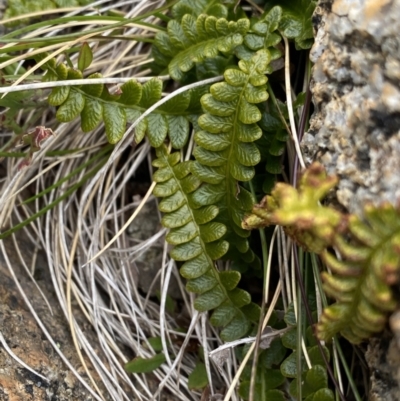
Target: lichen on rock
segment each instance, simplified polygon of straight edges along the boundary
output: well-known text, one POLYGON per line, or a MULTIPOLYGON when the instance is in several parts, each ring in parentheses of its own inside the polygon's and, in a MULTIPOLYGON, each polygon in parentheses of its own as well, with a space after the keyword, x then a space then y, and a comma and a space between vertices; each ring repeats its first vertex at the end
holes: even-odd
POLYGON ((351 212, 361 213, 364 205, 369 202, 378 205, 386 200, 395 205, 400 198, 400 116, 400 40, 398 33, 400 29, 400 0, 367 1, 361 0, 337 0, 335 1, 321 1, 314 17, 316 24, 316 40, 310 55, 314 64, 312 87, 315 109, 310 128, 303 138, 302 146, 308 164, 317 159, 326 167, 328 174, 337 174, 340 178, 336 195, 339 203, 351 212))

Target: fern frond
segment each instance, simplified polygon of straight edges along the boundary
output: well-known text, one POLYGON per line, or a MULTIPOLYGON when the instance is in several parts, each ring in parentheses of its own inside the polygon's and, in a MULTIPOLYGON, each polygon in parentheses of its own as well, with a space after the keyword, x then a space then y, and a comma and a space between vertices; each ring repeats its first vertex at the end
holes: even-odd
MULTIPOLYGON (((271 60, 274 60, 281 57, 281 53, 276 46, 281 42, 282 38, 278 31, 279 24, 282 17, 282 8, 278 6, 274 6, 262 19, 255 20, 248 32, 244 36, 243 44, 237 47, 235 51, 236 55, 241 59, 250 60, 256 51, 263 49, 269 49, 271 60)), ((272 67, 268 66, 268 73, 273 72, 272 67)))
MULTIPOLYGON (((61 122, 69 122, 80 116, 81 120, 81 128, 83 132, 91 131, 104 121, 107 138, 110 143, 115 144, 121 139, 126 129, 127 121, 134 121, 139 118, 144 111, 161 99, 163 84, 159 78, 154 78, 142 85, 133 79, 123 84, 119 89, 117 93, 111 94, 103 84, 99 84, 76 86, 64 86, 54 88, 48 98, 49 105, 58 107, 56 117, 61 122)), ((143 119, 137 126, 135 139, 138 144, 146 134, 152 146, 159 147, 164 141, 168 134, 173 148, 180 149, 186 144, 189 136, 189 118, 184 113, 188 109, 191 99, 190 92, 183 92, 163 105, 143 119)), ((63 64, 56 65, 54 60, 44 65, 47 70, 44 80, 49 81, 71 79, 82 79, 83 75, 80 70, 68 67, 63 64)), ((103 77, 98 72, 90 75, 87 79, 103 77)))
POLYGON ((318 337, 322 340, 328 341, 339 332, 350 341, 357 344, 374 334, 383 330, 387 320, 387 314, 396 308, 397 302, 390 286, 398 282, 400 270, 400 210, 387 203, 379 207, 366 206, 363 218, 353 215, 347 216, 329 207, 322 206, 319 202, 336 184, 337 177, 328 177, 321 164, 315 163, 303 174, 298 190, 286 184, 278 183, 270 196, 266 196, 260 205, 255 205, 251 214, 243 220, 243 228, 254 228, 277 224, 284 226, 287 233, 296 241, 308 249, 320 254, 332 274, 322 273, 324 292, 338 301, 325 309, 317 326, 318 337), (335 249, 339 257, 331 252, 331 248, 335 249))
POLYGON ((341 213, 331 208, 323 206, 318 202, 337 184, 337 177, 328 177, 322 165, 315 163, 305 171, 300 181, 298 190, 285 183, 277 183, 269 196, 264 197, 260 204, 254 206, 252 212, 244 220, 242 226, 247 229, 251 229, 275 225, 280 225, 284 227, 287 234, 291 236, 298 244, 315 253, 320 253, 333 242, 336 233, 344 228, 345 220, 341 213))
MULTIPOLYGON (((227 18, 228 14, 228 9, 225 4, 221 4, 220 0, 181 0, 172 7, 172 13, 175 20, 181 21, 185 14, 189 14, 197 18, 200 14, 205 14, 219 18, 227 18)), ((231 5, 234 2, 230 1, 231 5)))
POLYGON ((265 84, 267 80, 265 73, 269 60, 268 51, 263 50, 256 53, 251 61, 239 61, 239 69, 231 68, 224 73, 225 81, 211 86, 209 94, 203 96, 201 102, 206 113, 199 117, 198 123, 201 129, 195 135, 196 148, 193 153, 196 160, 192 165, 192 173, 205 183, 193 196, 194 203, 199 206, 204 206, 214 204, 218 206, 220 210, 217 220, 227 226, 227 232, 224 238, 231 244, 227 257, 233 260, 243 260, 247 263, 254 262, 254 255, 249 246, 247 239, 249 233, 241 227, 241 221, 245 213, 250 211, 253 203, 253 197, 246 189, 239 185, 240 181, 244 182, 252 179, 255 173, 254 168, 260 161, 260 153, 254 142, 261 137, 262 132, 257 123, 262 115, 256 104, 266 101, 268 97, 265 84))
POLYGON ((338 301, 325 309, 320 322, 317 326, 317 335, 324 340, 329 340, 335 334, 339 332, 351 342, 357 344, 374 334, 383 330, 386 324, 388 312, 394 311, 397 305, 391 286, 398 282, 400 269, 400 211, 389 204, 384 204, 378 208, 371 206, 365 207, 363 220, 356 216, 350 216, 348 225, 349 233, 353 240, 350 244, 344 237, 336 236, 334 244, 341 257, 339 261, 333 254, 326 250, 322 253, 322 257, 326 264, 332 270, 332 276, 323 271, 322 276, 324 282, 323 286, 326 293, 338 301))
POLYGON ((167 32, 158 32, 155 38, 153 49, 153 56, 158 64, 168 66, 169 73, 172 78, 179 81, 184 77, 185 73, 189 71, 198 63, 203 61, 208 58, 214 58, 221 54, 226 55, 232 54, 235 48, 243 42, 243 38, 250 26, 250 22, 246 17, 237 21, 229 21, 224 18, 219 18, 202 14, 196 18, 190 14, 185 14, 180 23, 176 20, 172 20, 168 23, 167 32))
POLYGON ((214 310, 210 320, 214 325, 224 327, 220 336, 226 341, 230 341, 246 334, 250 327, 250 319, 245 311, 256 308, 247 292, 236 287, 240 280, 240 273, 235 271, 227 271, 219 272, 216 267, 214 261, 225 255, 229 247, 228 242, 223 239, 226 232, 226 226, 215 219, 219 212, 218 207, 212 204, 201 206, 195 204, 193 200, 201 185, 201 180, 190 173, 192 161, 180 162, 180 153, 168 154, 164 146, 157 149, 157 158, 152 164, 158 168, 153 177, 157 184, 154 190, 154 195, 163 198, 159 205, 159 209, 165 214, 162 220, 163 225, 170 229, 165 241, 175 246, 170 254, 177 261, 185 262, 180 269, 181 275, 188 280, 186 289, 199 295, 195 302, 195 308, 200 311, 214 310))

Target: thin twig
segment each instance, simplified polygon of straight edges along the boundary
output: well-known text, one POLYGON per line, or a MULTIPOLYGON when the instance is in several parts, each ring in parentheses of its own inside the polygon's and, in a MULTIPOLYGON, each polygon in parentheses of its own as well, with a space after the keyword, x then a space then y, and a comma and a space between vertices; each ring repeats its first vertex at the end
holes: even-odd
POLYGON ((50 82, 44 82, 21 85, 16 86, 4 87, 0 87, 0 93, 8 93, 21 91, 28 90, 36 90, 52 88, 56 87, 60 87, 80 85, 101 84, 122 84, 130 81, 135 80, 140 83, 146 82, 154 78, 157 78, 163 80, 167 80, 170 78, 168 74, 163 76, 155 77, 128 77, 122 78, 118 77, 112 78, 95 78, 93 79, 89 78, 85 79, 67 80, 58 81, 50 82))

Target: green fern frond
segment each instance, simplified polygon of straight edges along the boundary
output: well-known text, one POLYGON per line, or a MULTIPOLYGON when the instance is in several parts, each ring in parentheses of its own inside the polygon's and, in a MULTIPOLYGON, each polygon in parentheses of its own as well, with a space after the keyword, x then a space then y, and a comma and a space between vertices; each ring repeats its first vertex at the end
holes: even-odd
MULTIPOLYGON (((263 49, 268 49, 270 53, 271 61, 281 57, 281 53, 276 46, 281 42, 282 38, 278 31, 279 24, 282 17, 282 9, 278 6, 274 6, 263 18, 255 20, 248 32, 244 36, 243 44, 237 47, 235 53, 241 59, 250 60, 256 51, 263 49)), ((272 73, 272 67, 269 65, 268 73, 272 73)))
POLYGON ((246 263, 254 262, 254 255, 249 246, 247 239, 249 233, 241 227, 241 221, 245 213, 249 212, 254 201, 252 195, 238 183, 251 180, 255 175, 254 166, 260 162, 260 153, 254 142, 261 137, 262 132, 257 123, 261 120, 262 115, 256 104, 266 101, 268 97, 266 86, 267 78, 265 74, 269 60, 268 51, 263 50, 256 53, 251 61, 239 61, 239 69, 231 68, 224 73, 225 81, 211 86, 210 93, 203 96, 201 102, 206 113, 199 117, 198 123, 201 130, 195 133, 196 148, 193 153, 196 160, 192 165, 192 173, 205 183, 193 196, 193 200, 197 206, 216 204, 220 210, 217 220, 227 226, 227 233, 225 238, 231 245, 229 253, 227 257, 233 260, 243 259, 246 263))
POLYGON ((191 70, 196 64, 210 58, 214 58, 221 54, 226 55, 233 54, 234 49, 243 42, 243 38, 249 29, 250 25, 249 19, 245 18, 234 21, 229 21, 225 18, 219 18, 202 14, 196 18, 190 14, 185 14, 180 23, 176 20, 172 20, 168 23, 167 32, 158 32, 153 46, 153 57, 159 65, 168 66, 170 76, 175 80, 181 80, 187 72, 191 70))
POLYGON ((180 162, 180 153, 168 154, 164 146, 157 149, 157 158, 152 164, 158 168, 153 177, 157 184, 154 190, 154 195, 163 198, 159 205, 159 209, 165 214, 162 220, 163 225, 170 229, 165 241, 174 246, 170 254, 177 261, 185 262, 180 269, 181 275, 188 280, 187 285, 188 290, 199 295, 194 303, 196 310, 203 311, 214 310, 210 320, 214 325, 224 327, 220 336, 227 341, 239 338, 249 332, 250 324, 249 311, 258 307, 251 303, 250 294, 236 287, 240 280, 240 273, 235 271, 218 272, 214 261, 224 256, 228 250, 229 244, 223 238, 226 232, 226 226, 215 219, 219 212, 218 207, 212 204, 200 206, 193 201, 202 183, 200 179, 190 173, 192 161, 180 162))
POLYGON ((327 176, 322 166, 316 163, 303 174, 298 190, 286 184, 278 183, 270 195, 263 199, 262 203, 254 206, 252 213, 243 220, 243 227, 248 229, 268 226, 272 224, 282 225, 290 236, 301 245, 312 251, 319 253, 332 273, 322 272, 324 291, 337 301, 325 309, 317 326, 318 337, 322 340, 328 341, 339 332, 351 342, 359 343, 376 333, 382 331, 386 323, 388 312, 394 311, 397 305, 391 286, 398 282, 400 269, 400 210, 387 203, 379 207, 366 206, 363 218, 353 215, 345 215, 329 207, 322 206, 319 201, 336 185, 337 178, 327 176), (328 250, 333 248, 339 256, 328 250))
POLYGON ((322 276, 324 282, 323 287, 326 293, 338 301, 325 309, 317 328, 318 336, 324 340, 329 340, 335 334, 339 332, 350 341, 357 344, 374 334, 383 330, 386 324, 388 312, 394 311, 397 305, 391 286, 398 282, 400 267, 400 211, 388 203, 377 208, 369 205, 365 208, 363 220, 356 216, 350 216, 348 227, 349 233, 353 240, 350 244, 347 239, 340 236, 335 237, 334 246, 342 257, 339 261, 333 254, 326 250, 322 253, 322 257, 327 266, 332 270, 332 276, 323 271, 322 276))
MULTIPOLYGON (((69 122, 80 116, 81 120, 81 128, 83 132, 93 131, 103 120, 108 141, 113 144, 117 143, 122 137, 126 129, 127 121, 135 121, 151 106, 161 99, 162 95, 163 83, 159 78, 153 78, 142 85, 133 79, 123 84, 115 94, 111 94, 103 84, 98 84, 75 86, 64 86, 54 88, 48 98, 49 105, 58 107, 56 114, 57 119, 61 122, 69 122)), ((189 124, 189 118, 185 112, 189 107, 191 99, 190 91, 180 94, 164 104, 141 121, 136 128, 135 140, 138 144, 146 134, 152 146, 159 147, 169 135, 172 146, 177 149, 182 148, 188 141, 190 129, 189 124)), ((44 80, 49 81, 75 79, 82 79, 83 75, 81 70, 68 67, 63 64, 56 65, 54 59, 44 65, 47 70, 44 80)), ((102 78, 101 74, 95 73, 88 76, 88 78, 102 78)), ((90 61, 86 61, 85 67, 89 67, 90 61)))
MULTIPOLYGON (((205 14, 219 18, 228 18, 228 8, 225 4, 221 4, 220 0, 181 0, 172 7, 172 14, 174 19, 181 21, 185 14, 189 14, 197 18, 200 14, 205 14)), ((231 5, 235 2, 230 1, 231 5)))

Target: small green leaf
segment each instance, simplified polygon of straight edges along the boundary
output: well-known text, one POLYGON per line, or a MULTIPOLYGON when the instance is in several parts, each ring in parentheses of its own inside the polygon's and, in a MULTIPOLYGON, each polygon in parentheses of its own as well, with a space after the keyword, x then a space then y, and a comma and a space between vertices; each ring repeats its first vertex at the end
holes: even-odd
POLYGON ((324 388, 319 390, 314 394, 312 401, 334 401, 335 399, 333 392, 329 389, 328 388, 324 388))
POLYGON ((142 86, 135 80, 133 79, 123 84, 120 89, 121 89, 122 93, 119 99, 118 98, 118 102, 123 104, 126 105, 134 105, 138 104, 141 99, 142 95, 142 86))
POLYGON ((207 272, 211 268, 210 263, 207 257, 206 257, 204 253, 184 263, 180 270, 181 275, 187 279, 193 279, 199 277, 207 272))
POLYGON ((224 293, 218 285, 216 287, 198 296, 194 303, 195 308, 200 312, 203 312, 214 309, 220 305, 224 300, 225 296, 224 293))
MULTIPOLYGON (((312 365, 318 365, 325 366, 325 361, 322 355, 321 356, 321 351, 318 345, 308 348, 308 354, 312 365)), ((326 346, 322 346, 323 351, 326 357, 326 359, 329 363, 330 358, 330 354, 329 350, 326 346)))
MULTIPOLYGON (((167 214, 163 216, 162 221, 163 226, 169 228, 175 228, 180 227, 188 223, 192 220, 191 214, 187 204, 186 204, 182 206, 182 207, 175 211, 167 214)), ((162 170, 158 170, 156 173, 160 171, 162 170)), ((152 177, 154 178, 155 173, 152 177)))
POLYGON ((147 339, 147 340, 152 348, 155 352, 159 352, 162 351, 163 348, 162 341, 161 337, 151 337, 147 339))
POLYGON ((69 95, 71 86, 64 86, 62 87, 57 87, 53 88, 48 98, 48 101, 50 105, 54 106, 58 106, 65 102, 67 99, 69 95))
POLYGON ((171 141, 172 147, 175 149, 182 149, 186 144, 189 138, 190 129, 189 122, 184 116, 177 116, 167 115, 168 127, 168 131, 169 137, 171 141))
POLYGON ((151 114, 147 116, 147 131, 149 140, 151 145, 156 148, 162 145, 167 135, 168 129, 168 125, 166 120, 164 116, 160 114, 155 113, 151 113, 151 114))
POLYGON ((179 186, 176 179, 173 177, 168 180, 157 184, 153 190, 153 194, 158 197, 165 197, 169 196, 173 194, 178 190, 179 186))
POLYGON ((188 291, 200 294, 210 290, 216 286, 218 282, 212 273, 210 269, 207 273, 195 279, 187 281, 186 288, 188 291))
POLYGON ((161 99, 162 93, 162 81, 157 78, 153 78, 146 82, 143 86, 142 97, 139 104, 142 107, 147 109, 148 108, 161 99))
MULTIPOLYGON (((294 378, 298 377, 297 364, 297 351, 293 351, 288 358, 285 359, 282 363, 280 367, 281 373, 286 377, 290 378, 294 378)), ((301 359, 302 363, 302 373, 306 372, 307 370, 307 366, 304 359, 303 355, 301 359)))
POLYGON ((224 224, 215 222, 212 222, 205 224, 200 227, 201 237, 204 242, 207 243, 215 241, 221 238, 226 232, 226 227, 224 224))
POLYGON ((125 369, 129 372, 134 373, 148 373, 152 372, 161 366, 166 360, 165 355, 160 353, 148 358, 137 357, 130 362, 125 365, 125 369))
POLYGON ((83 132, 88 132, 96 128, 102 120, 103 116, 103 107, 101 103, 91 98, 87 97, 85 101, 85 105, 81 113, 81 128, 83 132))
POLYGON ((206 244, 206 250, 211 259, 216 260, 220 259, 221 257, 225 255, 229 248, 229 243, 226 241, 217 241, 210 243, 206 244))
MULTIPOLYGON (((198 234, 195 224, 190 220, 187 224, 181 227, 177 228, 171 230, 166 237, 166 240, 169 244, 176 245, 185 243, 196 237, 198 234)), ((153 192, 155 196, 160 196, 156 194, 158 193, 153 192)), ((158 187, 156 186, 155 190, 158 187)))
POLYGON ((239 308, 240 308, 251 303, 251 298, 250 294, 246 291, 239 288, 234 288, 233 290, 229 291, 229 297, 233 303, 233 304, 239 308))
POLYGON ((188 379, 188 388, 191 390, 198 390, 202 389, 208 385, 208 380, 206 368, 204 364, 200 362, 198 362, 195 367, 195 368, 189 376, 188 379))
MULTIPOLYGON (((102 84, 90 84, 88 85, 83 85, 82 87, 82 91, 94 97, 100 97, 103 91, 104 85, 102 84)), ((102 78, 102 74, 98 73, 93 73, 86 78, 89 79, 95 79, 102 78)))
POLYGON ((233 341, 246 335, 250 329, 250 322, 244 315, 240 315, 235 317, 221 332, 220 336, 225 342, 233 341))
POLYGON ((199 237, 197 236, 189 242, 175 246, 175 248, 171 252, 171 257, 177 261, 186 261, 191 259, 199 255, 203 252, 202 246, 201 246, 199 237))
POLYGON ((135 132, 135 141, 137 144, 141 142, 145 136, 147 129, 147 120, 146 118, 142 120, 136 125, 135 132))
POLYGON ((260 306, 252 302, 250 304, 246 305, 241 308, 242 311, 249 320, 255 323, 258 323, 259 321, 261 310, 260 306))
POLYGON ((297 324, 293 303, 291 303, 288 308, 284 316, 284 320, 287 325, 290 326, 296 326, 297 324))
POLYGON ((221 327, 225 326, 235 317, 238 312, 237 308, 235 308, 232 304, 228 303, 228 305, 225 301, 225 303, 221 305, 217 308, 214 311, 211 316, 210 321, 215 327, 221 326, 221 327))
POLYGON ((295 327, 283 334, 282 339, 282 343, 286 348, 293 349, 293 350, 297 348, 297 331, 296 327, 295 327))
POLYGON ((287 399, 284 393, 280 390, 272 389, 274 390, 268 390, 266 393, 266 399, 269 401, 286 401, 287 399))
POLYGON ((93 54, 91 49, 87 42, 84 42, 81 47, 79 52, 78 59, 78 69, 83 72, 85 69, 89 67, 92 62, 93 58, 93 54))
POLYGON ((56 115, 57 119, 61 122, 69 122, 76 118, 80 114, 84 107, 85 103, 85 99, 81 93, 71 88, 70 93, 66 101, 61 105, 57 111, 56 115))
POLYGON ((227 290, 233 290, 238 284, 241 278, 241 274, 239 272, 235 271, 223 271, 218 275, 220 275, 220 279, 222 283, 227 290))
POLYGON ((69 68, 68 71, 67 79, 69 80, 73 80, 82 79, 83 77, 82 72, 79 70, 71 68, 69 68))
POLYGON ((285 356, 287 351, 283 345, 280 338, 275 338, 271 343, 269 348, 262 352, 260 356, 260 362, 264 367, 269 369, 275 366, 280 366, 281 363, 285 356))
POLYGON ((316 392, 320 389, 328 387, 328 379, 327 375, 326 370, 323 366, 319 365, 313 365, 311 369, 307 372, 305 381, 306 385, 309 390, 310 393, 316 392))
POLYGON ((123 136, 125 132, 126 126, 126 116, 125 111, 123 108, 110 103, 105 103, 103 107, 103 118, 105 126, 106 134, 109 143, 114 144, 118 142, 123 136))
POLYGON ((159 205, 159 209, 161 212, 168 213, 172 212, 176 210, 185 204, 186 200, 180 191, 179 191, 174 194, 170 196, 165 198, 161 201, 159 205))
POLYGON ((190 103, 191 99, 191 93, 188 91, 184 91, 186 92, 181 93, 169 100, 158 108, 161 110, 167 112, 167 114, 175 114, 184 112, 188 107, 190 103))
POLYGON ((65 64, 61 63, 59 64, 58 64, 55 70, 59 80, 66 80, 68 76, 68 68, 65 64))

